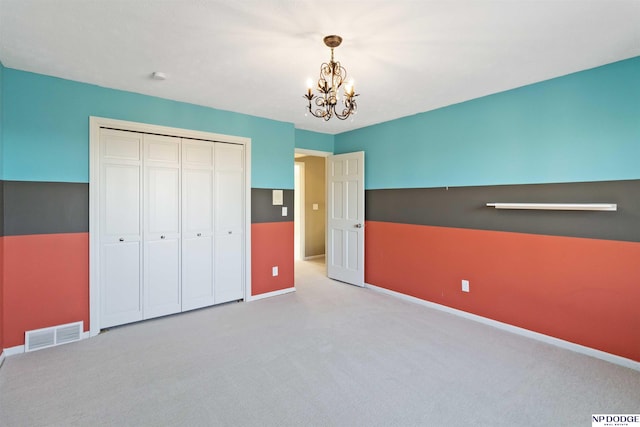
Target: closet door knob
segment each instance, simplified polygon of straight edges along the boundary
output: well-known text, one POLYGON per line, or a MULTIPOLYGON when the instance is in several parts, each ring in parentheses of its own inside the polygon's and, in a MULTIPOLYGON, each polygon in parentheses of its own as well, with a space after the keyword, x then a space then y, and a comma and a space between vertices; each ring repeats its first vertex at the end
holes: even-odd
POLYGON ((121 242, 124 242, 124 238, 120 237, 122 238, 119 238, 120 243, 121 242))
POLYGON ((165 239, 166 236, 165 235, 161 235, 160 237, 161 239, 165 239))
POLYGON ((228 231, 228 234, 232 234, 232 231, 228 231))
POLYGON ((202 234, 201 233, 197 233, 197 237, 201 237, 202 234))

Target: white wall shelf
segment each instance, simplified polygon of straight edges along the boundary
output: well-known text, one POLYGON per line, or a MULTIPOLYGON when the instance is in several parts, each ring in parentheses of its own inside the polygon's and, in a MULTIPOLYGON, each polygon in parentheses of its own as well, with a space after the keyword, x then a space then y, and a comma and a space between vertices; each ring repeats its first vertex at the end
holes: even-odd
POLYGON ((617 204, 613 203, 508 203, 490 202, 485 205, 497 209, 506 209, 529 210, 560 210, 583 211, 617 211, 617 204))

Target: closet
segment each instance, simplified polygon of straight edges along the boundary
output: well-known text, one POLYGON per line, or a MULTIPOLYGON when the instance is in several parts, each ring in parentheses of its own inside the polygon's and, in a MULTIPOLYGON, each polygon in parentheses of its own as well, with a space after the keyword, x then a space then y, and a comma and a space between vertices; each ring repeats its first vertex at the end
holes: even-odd
POLYGON ((244 145, 111 129, 101 128, 99 138, 99 236, 100 328, 118 325, 194 309, 244 298, 244 236, 245 218, 244 145))

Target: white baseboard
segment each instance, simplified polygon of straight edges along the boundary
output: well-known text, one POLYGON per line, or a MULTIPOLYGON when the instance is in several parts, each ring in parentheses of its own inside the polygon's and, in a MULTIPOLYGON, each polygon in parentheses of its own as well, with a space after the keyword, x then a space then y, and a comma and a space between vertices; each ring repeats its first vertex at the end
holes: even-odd
POLYGON ((553 345, 562 348, 596 358, 625 367, 638 371, 640 371, 640 362, 595 349, 570 342, 526 329, 470 313, 439 304, 431 302, 373 285, 365 283, 365 288, 378 292, 393 296, 403 300, 448 313, 504 330, 513 333, 553 345))
POLYGON ((24 344, 19 346, 12 347, 8 348, 5 348, 3 354, 5 354, 7 358, 8 357, 19 354, 24 353, 25 348, 24 344))
POLYGON ((320 258, 324 258, 325 256, 325 254, 319 254, 321 255, 316 255, 304 257, 305 262, 306 261, 320 258))
POLYGON ((291 288, 284 289, 266 293, 257 295, 255 296, 251 296, 249 300, 247 301, 254 301, 262 299, 281 295, 297 291, 295 287, 291 287, 291 288))

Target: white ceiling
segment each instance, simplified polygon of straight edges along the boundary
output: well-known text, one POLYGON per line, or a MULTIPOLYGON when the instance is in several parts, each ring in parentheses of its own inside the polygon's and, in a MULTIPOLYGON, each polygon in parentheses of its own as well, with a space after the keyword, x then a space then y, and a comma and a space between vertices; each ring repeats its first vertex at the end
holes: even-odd
POLYGON ((390 1, 224 0, 0 0, 0 59, 6 67, 295 123, 297 128, 333 134, 429 110, 640 55, 640 0, 394 0, 390 1), (302 98, 308 77, 317 78, 320 64, 330 58, 322 39, 326 34, 340 34, 345 40, 334 54, 355 80, 360 111, 353 120, 325 122, 304 114, 306 100, 302 98), (149 77, 154 70, 166 73, 169 79, 157 82, 149 77))

